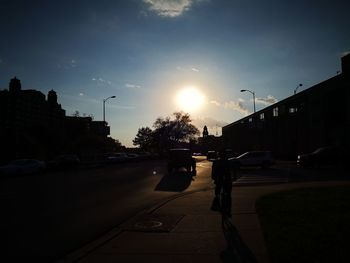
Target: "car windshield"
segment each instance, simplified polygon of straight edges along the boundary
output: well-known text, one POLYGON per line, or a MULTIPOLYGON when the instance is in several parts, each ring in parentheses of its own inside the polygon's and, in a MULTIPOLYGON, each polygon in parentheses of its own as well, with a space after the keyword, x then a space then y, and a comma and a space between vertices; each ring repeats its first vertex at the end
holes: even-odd
POLYGON ((317 154, 324 152, 325 150, 325 148, 319 148, 317 149, 312 153, 317 154))
POLYGON ((170 150, 170 156, 173 158, 184 158, 191 157, 191 153, 190 150, 184 149, 180 149, 178 150, 170 150))
POLYGON ((10 163, 13 165, 23 165, 27 164, 31 162, 31 160, 24 159, 20 160, 16 160, 10 163))
POLYGON ((268 156, 269 152, 261 151, 257 151, 255 152, 247 152, 237 157, 238 158, 265 158, 263 157, 268 156))
POLYGON ((244 158, 248 157, 250 153, 248 152, 244 153, 243 154, 238 156, 237 158, 244 158))
POLYGON ((126 155, 127 154, 119 153, 114 153, 109 156, 114 157, 125 157, 126 155))

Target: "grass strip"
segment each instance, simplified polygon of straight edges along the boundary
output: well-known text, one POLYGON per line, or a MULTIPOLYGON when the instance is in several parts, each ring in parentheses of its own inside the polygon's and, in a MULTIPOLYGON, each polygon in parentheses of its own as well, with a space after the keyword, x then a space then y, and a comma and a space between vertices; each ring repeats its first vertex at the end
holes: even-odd
POLYGON ((350 262, 350 187, 341 186, 343 187, 312 188, 308 188, 276 193, 262 197, 257 201, 256 206, 257 211, 264 234, 266 244, 272 263, 305 262, 350 262))

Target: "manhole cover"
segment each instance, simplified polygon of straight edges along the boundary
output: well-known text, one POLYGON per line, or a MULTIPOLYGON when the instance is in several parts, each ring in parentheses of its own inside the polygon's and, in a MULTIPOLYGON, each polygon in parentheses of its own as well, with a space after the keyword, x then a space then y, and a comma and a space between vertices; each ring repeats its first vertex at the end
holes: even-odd
POLYGON ((173 215, 148 214, 144 214, 144 215, 139 216, 129 221, 121 227, 125 230, 130 231, 153 232, 170 232, 179 222, 184 216, 185 215, 173 215))

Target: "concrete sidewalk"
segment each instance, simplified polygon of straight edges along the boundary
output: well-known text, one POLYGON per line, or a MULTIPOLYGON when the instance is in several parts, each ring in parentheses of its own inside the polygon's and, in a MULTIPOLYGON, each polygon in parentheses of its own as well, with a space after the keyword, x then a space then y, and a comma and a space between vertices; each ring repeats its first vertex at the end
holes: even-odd
MULTIPOLYGON (((232 219, 225 222, 234 227, 228 232, 222 226, 222 217, 219 212, 210 211, 210 207, 213 199, 213 190, 206 190, 181 196, 171 200, 154 209, 133 218, 118 228, 108 234, 76 252, 71 254, 59 262, 143 262, 147 261, 156 262, 243 262, 242 257, 246 258, 252 253, 257 262, 265 263, 269 261, 260 225, 255 209, 255 203, 258 197, 274 192, 306 187, 318 187, 349 184, 346 180, 337 182, 320 182, 271 185, 269 186, 233 187, 233 210, 232 219), (231 237, 234 241, 231 248, 227 242, 231 237)), ((255 262, 252 260, 244 262, 255 262)))

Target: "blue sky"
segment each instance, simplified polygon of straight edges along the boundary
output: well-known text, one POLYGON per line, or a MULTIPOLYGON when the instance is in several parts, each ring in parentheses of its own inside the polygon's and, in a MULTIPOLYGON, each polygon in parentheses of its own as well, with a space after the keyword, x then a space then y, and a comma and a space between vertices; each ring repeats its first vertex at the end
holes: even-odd
POLYGON ((270 103, 289 97, 300 82, 304 85, 299 89, 305 89, 335 75, 340 68, 340 57, 350 51, 350 31, 349 1, 312 1, 202 0, 181 0, 55 1, 0 1, 0 89, 7 89, 9 80, 16 75, 21 80, 23 89, 33 88, 46 93, 53 88, 58 94, 58 99, 69 116, 76 110, 82 113, 95 115, 95 120, 102 120, 102 100, 112 95, 117 97, 106 102, 106 119, 111 127, 111 136, 132 147, 132 140, 140 127, 151 126, 157 117, 169 115, 184 108, 175 101, 178 92, 188 86, 195 87, 204 97, 203 105, 190 112, 195 124, 201 129, 207 123, 212 134, 223 125, 237 120, 253 110, 252 96, 248 93, 240 93, 241 88, 256 92, 258 111, 270 103))

